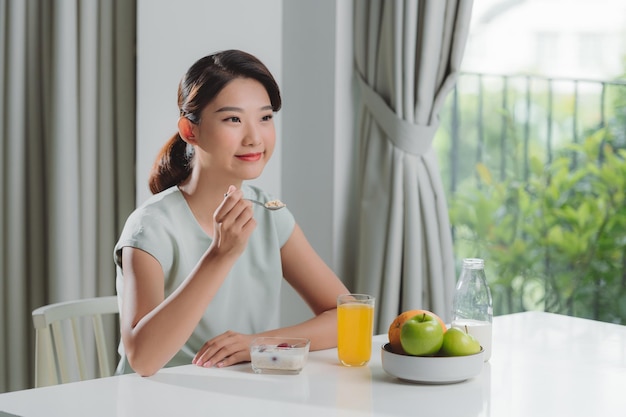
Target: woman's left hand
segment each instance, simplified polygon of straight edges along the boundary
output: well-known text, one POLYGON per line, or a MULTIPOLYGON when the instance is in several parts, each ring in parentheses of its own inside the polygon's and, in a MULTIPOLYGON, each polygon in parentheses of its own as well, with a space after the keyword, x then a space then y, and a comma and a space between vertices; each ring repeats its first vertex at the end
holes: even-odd
POLYGON ((254 336, 242 334, 232 331, 228 331, 206 342, 196 354, 192 362, 195 365, 206 367, 223 367, 233 365, 242 362, 250 361, 250 344, 254 336))

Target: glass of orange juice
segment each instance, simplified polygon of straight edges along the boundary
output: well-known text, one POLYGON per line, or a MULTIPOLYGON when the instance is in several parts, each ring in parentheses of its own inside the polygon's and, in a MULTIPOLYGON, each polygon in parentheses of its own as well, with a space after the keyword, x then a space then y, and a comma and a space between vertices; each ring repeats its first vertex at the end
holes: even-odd
POLYGON ((373 331, 374 308, 375 300, 374 296, 363 294, 345 294, 339 296, 337 300, 337 312, 338 336, 337 345, 339 361, 346 366, 363 366, 369 362, 371 355, 371 350, 373 331))

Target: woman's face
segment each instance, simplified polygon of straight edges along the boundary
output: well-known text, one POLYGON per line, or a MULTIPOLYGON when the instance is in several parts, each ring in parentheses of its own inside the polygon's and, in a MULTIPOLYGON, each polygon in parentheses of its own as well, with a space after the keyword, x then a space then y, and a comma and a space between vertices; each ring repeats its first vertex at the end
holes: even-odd
POLYGON ((194 126, 194 135, 197 141, 194 164, 199 164, 204 169, 210 170, 212 176, 217 176, 229 180, 246 180, 258 177, 269 160, 275 147, 275 131, 271 101, 263 85, 254 79, 246 78, 236 78, 227 84, 214 100, 205 107, 201 114, 201 122, 194 126))

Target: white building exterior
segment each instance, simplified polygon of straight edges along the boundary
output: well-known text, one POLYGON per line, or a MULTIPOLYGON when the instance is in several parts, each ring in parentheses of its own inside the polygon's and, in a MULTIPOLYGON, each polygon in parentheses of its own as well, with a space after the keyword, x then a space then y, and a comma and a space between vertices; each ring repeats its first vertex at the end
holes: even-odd
POLYGON ((626 0, 475 0, 470 35, 463 64, 464 71, 503 74, 528 73, 553 77, 605 80, 624 75, 626 63, 626 0))

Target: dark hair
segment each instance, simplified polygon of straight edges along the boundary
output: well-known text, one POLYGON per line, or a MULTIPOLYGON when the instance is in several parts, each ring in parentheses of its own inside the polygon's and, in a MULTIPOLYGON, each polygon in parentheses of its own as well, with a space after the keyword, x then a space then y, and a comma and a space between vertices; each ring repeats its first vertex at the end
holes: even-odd
MULTIPOLYGON (((249 78, 260 82, 266 89, 274 112, 279 111, 282 103, 279 88, 274 78, 265 65, 253 55, 239 50, 226 50, 201 58, 191 66, 179 84, 178 93, 178 103, 180 116, 185 117, 195 124, 199 123, 202 110, 213 100, 230 81, 237 78, 249 78)), ((191 174, 193 155, 193 149, 176 132, 159 152, 152 169, 149 180, 150 191, 155 194, 184 181, 191 174)))

